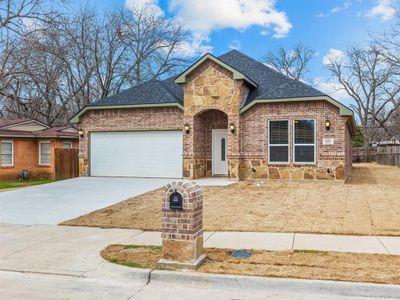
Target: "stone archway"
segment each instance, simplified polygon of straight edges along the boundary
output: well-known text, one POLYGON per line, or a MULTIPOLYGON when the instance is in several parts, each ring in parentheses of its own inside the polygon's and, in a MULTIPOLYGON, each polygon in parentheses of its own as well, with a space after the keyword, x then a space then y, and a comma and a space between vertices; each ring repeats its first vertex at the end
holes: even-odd
MULTIPOLYGON (((184 176, 192 179, 196 179, 208 177, 212 177, 213 175, 213 130, 226 130, 226 139, 229 139, 228 130, 228 115, 220 110, 216 109, 209 109, 196 114, 193 118, 193 125, 191 131, 185 138, 188 141, 184 144, 191 146, 192 152, 184 161, 186 161, 184 168, 185 172, 184 176)), ((228 140, 226 140, 225 149, 227 155, 228 153, 228 140)), ((228 167, 227 165, 226 175, 228 175, 228 167)))

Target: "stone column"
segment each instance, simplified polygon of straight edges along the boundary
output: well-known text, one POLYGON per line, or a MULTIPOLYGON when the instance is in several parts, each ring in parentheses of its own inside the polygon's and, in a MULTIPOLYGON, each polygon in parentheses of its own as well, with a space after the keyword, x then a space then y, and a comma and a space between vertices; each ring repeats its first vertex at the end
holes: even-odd
POLYGON ((175 181, 170 183, 164 188, 162 202, 162 247, 163 257, 159 262, 159 266, 182 269, 196 269, 206 257, 203 253, 203 204, 202 191, 199 185, 194 182, 175 181), (178 204, 181 199, 181 205, 178 204))

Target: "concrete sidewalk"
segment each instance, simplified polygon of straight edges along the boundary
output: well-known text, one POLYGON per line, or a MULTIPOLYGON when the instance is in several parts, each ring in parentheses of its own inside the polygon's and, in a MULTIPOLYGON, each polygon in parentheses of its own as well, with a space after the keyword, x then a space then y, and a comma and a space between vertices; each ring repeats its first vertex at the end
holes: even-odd
MULTIPOLYGON (((108 229, 44 225, 20 225, 0 224, 0 293, 2 299, 128 299, 178 299, 257 299, 338 299, 356 299, 354 297, 391 298, 400 295, 400 286, 381 285, 286 279, 256 278, 252 277, 203 274, 187 274, 176 272, 153 271, 146 269, 134 269, 112 264, 101 258, 100 251, 110 244, 141 244, 158 245, 161 241, 159 232, 144 232, 139 230, 119 229, 108 229)), ((386 253, 399 253, 400 239, 387 237, 356 237, 271 233, 205 232, 205 247, 250 248, 276 250, 301 249, 311 249, 345 251, 356 251, 386 253)))
MULTIPOLYGON (((250 232, 204 232, 204 246, 209 247, 239 249, 252 249, 278 251, 291 250, 307 250, 330 251, 362 253, 370 253, 383 254, 400 255, 400 237, 372 236, 357 236, 335 235, 311 234, 287 233, 272 233, 250 232)), ((142 232, 124 241, 124 244, 155 245, 161 245, 160 232, 142 232)))

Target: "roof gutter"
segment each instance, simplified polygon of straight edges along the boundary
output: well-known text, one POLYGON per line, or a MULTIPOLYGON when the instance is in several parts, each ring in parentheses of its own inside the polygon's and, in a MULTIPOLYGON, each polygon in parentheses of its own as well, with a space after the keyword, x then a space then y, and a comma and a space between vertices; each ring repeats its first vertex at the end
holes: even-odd
POLYGON ((356 125, 353 112, 351 109, 332 98, 328 96, 315 96, 311 97, 305 97, 287 98, 265 99, 260 99, 254 100, 242 108, 241 108, 240 112, 243 113, 255 105, 261 103, 281 103, 292 102, 313 101, 317 101, 324 100, 339 108, 339 112, 340 116, 348 116, 351 120, 351 130, 353 135, 355 133, 356 125))
POLYGON ((76 114, 70 119, 70 123, 75 124, 79 123, 80 121, 80 117, 88 111, 93 110, 117 109, 134 108, 147 108, 168 107, 177 107, 183 110, 184 109, 182 105, 178 103, 162 103, 160 104, 145 104, 123 105, 116 105, 94 106, 87 106, 85 107, 76 114))
POLYGON ((5 138, 20 138, 39 139, 54 139, 52 138, 61 139, 77 139, 79 138, 78 135, 74 136, 50 136, 52 135, 46 136, 27 135, 20 135, 4 134, 0 134, 0 137, 5 138))

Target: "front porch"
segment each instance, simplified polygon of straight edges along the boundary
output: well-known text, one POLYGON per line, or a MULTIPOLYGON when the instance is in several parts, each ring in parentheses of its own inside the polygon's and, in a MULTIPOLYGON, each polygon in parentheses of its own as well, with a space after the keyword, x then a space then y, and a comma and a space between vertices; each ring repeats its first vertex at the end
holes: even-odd
POLYGON ((231 168, 233 157, 232 149, 235 149, 235 143, 237 143, 237 139, 235 139, 236 130, 231 130, 228 119, 228 115, 222 111, 217 109, 208 109, 197 114, 192 118, 190 124, 185 125, 189 129, 184 134, 184 177, 191 179, 226 177, 234 180, 238 179, 238 172, 232 172, 231 168))

